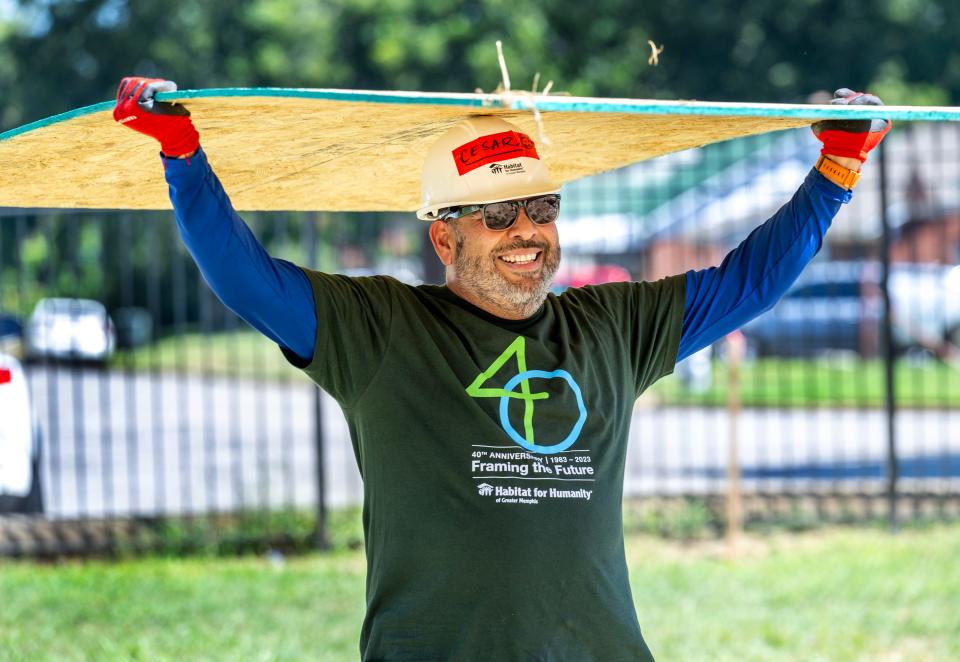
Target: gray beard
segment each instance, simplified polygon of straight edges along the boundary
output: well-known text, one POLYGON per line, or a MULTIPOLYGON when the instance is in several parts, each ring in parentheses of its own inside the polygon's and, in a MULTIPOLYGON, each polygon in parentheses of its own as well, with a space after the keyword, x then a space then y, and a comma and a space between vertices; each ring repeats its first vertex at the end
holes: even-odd
POLYGON ((454 230, 456 238, 456 254, 454 266, 458 282, 466 289, 492 302, 502 309, 511 310, 518 318, 527 318, 534 314, 544 302, 560 261, 560 248, 533 242, 523 242, 507 247, 504 251, 524 248, 536 248, 542 251, 543 265, 540 274, 519 274, 523 281, 516 284, 510 282, 498 271, 495 261, 500 258, 493 256, 467 256, 463 250, 464 240, 460 232, 454 230))

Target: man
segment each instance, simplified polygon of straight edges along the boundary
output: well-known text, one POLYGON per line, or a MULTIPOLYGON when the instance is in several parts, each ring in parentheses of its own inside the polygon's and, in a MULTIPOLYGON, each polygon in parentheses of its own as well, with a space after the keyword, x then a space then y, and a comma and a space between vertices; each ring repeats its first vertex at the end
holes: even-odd
MULTIPOLYGON (((352 278, 308 271, 269 256, 235 212, 200 147, 198 135, 183 107, 154 101, 154 92, 173 88, 166 81, 126 78, 119 88, 115 120, 158 139, 180 233, 210 286, 227 305, 280 345, 285 356, 337 399, 345 411, 364 484, 364 523, 367 559, 367 612, 359 644, 363 660, 651 660, 638 625, 624 557, 621 509, 626 444, 634 399, 651 384, 673 370, 675 362, 724 336, 775 303, 821 246, 823 235, 841 204, 849 200, 860 164, 889 128, 886 122, 823 122, 815 127, 825 154, 791 200, 715 268, 681 274, 653 283, 617 283, 547 294, 560 259, 557 225, 560 197, 531 139, 504 121, 491 117, 469 118, 439 138, 424 163, 422 218, 432 220, 429 237, 446 269, 446 286, 408 286, 386 277, 352 278)), ((839 90, 839 103, 880 103, 875 97, 839 90)))

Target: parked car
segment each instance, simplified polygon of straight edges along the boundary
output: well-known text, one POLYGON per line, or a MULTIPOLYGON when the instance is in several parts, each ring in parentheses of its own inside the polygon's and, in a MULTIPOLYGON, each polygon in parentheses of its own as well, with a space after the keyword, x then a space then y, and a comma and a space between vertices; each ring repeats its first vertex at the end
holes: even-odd
POLYGON ((9 354, 16 357, 22 357, 23 352, 22 341, 23 331, 21 322, 17 317, 4 313, 0 313, 0 352, 9 354))
POLYGON ((97 301, 87 299, 47 298, 38 302, 28 322, 25 337, 27 360, 46 358, 99 362, 105 362, 113 353, 116 346, 116 332, 114 324, 103 304, 97 301))
POLYGON ((43 513, 43 503, 40 476, 40 434, 32 413, 30 398, 25 375, 19 362, 12 356, 0 353, 0 424, 0 513, 43 513))
POLYGON ((115 321, 117 338, 117 348, 132 349, 149 345, 153 340, 153 317, 149 311, 140 307, 127 307, 114 310, 112 317, 115 321))
MULTIPOLYGON (((745 325, 743 331, 754 354, 761 355, 804 357, 834 351, 852 351, 863 357, 875 356, 879 353, 884 310, 880 284, 881 266, 875 262, 825 262, 808 266, 784 297, 769 311, 745 325)), ((960 267, 934 264, 896 263, 892 266, 888 283, 893 319, 893 339, 896 352, 919 350, 939 355, 949 344, 956 345, 960 331, 960 267)))

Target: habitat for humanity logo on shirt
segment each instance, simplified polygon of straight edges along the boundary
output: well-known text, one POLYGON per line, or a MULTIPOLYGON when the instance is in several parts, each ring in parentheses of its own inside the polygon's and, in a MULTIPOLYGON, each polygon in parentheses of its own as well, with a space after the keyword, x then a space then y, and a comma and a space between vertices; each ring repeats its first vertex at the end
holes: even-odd
MULTIPOLYGON (((527 369, 525 337, 519 335, 466 389, 466 394, 476 398, 499 398, 499 416, 501 426, 508 437, 519 446, 534 453, 547 454, 560 453, 570 448, 579 437, 587 417, 587 412, 580 387, 570 373, 561 369, 550 371, 527 369), (545 383, 539 380, 562 380, 562 389, 573 394, 576 409, 570 411, 571 427, 567 430, 550 430, 554 439, 540 439, 535 432, 535 413, 537 407, 570 407, 570 397, 552 398, 557 404, 551 403, 551 393, 546 390, 535 390, 535 385, 545 383), (512 357, 516 357, 517 372, 502 387, 488 385, 512 357), (511 402, 516 413, 522 413, 522 435, 516 428, 511 420, 511 402), (566 435, 556 441, 565 431, 566 435)), ((551 411, 551 418, 556 419, 556 412, 551 411)))

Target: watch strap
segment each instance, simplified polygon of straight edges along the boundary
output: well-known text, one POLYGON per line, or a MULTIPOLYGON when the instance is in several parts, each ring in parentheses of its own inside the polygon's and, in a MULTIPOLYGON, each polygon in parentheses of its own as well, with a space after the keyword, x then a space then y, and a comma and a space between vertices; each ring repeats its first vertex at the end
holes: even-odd
POLYGON ((856 185, 860 178, 862 172, 848 169, 831 160, 822 154, 816 164, 815 169, 832 182, 845 189, 853 189, 856 185))

